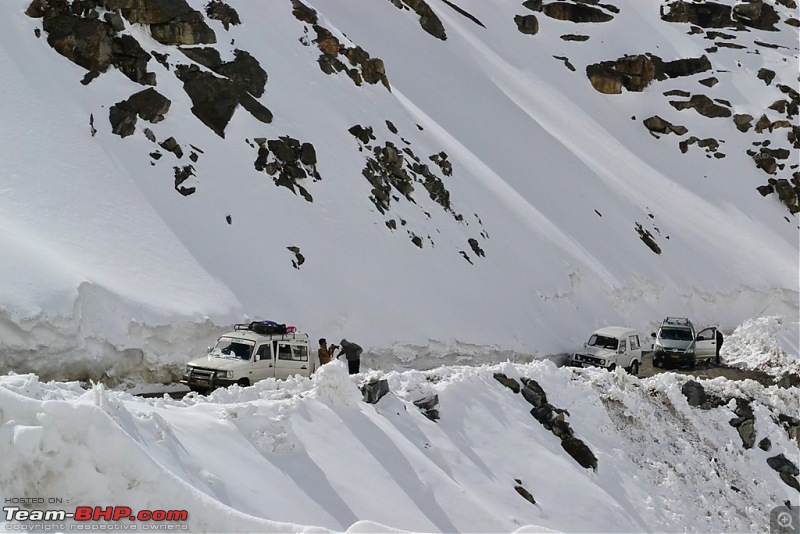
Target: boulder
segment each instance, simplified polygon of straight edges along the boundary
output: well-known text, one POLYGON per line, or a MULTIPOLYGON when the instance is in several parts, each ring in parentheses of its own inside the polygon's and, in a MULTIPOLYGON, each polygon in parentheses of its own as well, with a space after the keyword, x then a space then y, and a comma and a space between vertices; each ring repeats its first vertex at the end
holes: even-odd
MULTIPOLYGON (((390 392, 388 382, 386 379, 381 379, 373 378, 359 387, 363 395, 364 402, 375 404, 384 396, 390 392)), ((299 248, 297 252, 299 254, 299 248)))
POLYGON ((781 473, 785 473, 791 476, 796 476, 800 475, 800 471, 795 463, 785 457, 783 453, 779 454, 779 455, 767 458, 767 463, 774 471, 781 473))
POLYGON ((598 462, 596 457, 587 445, 581 440, 573 436, 574 437, 567 437, 561 441, 562 448, 580 465, 585 468, 597 469, 598 462))
POLYGON ((513 391, 515 393, 520 393, 520 386, 518 382, 514 379, 508 377, 502 373, 494 373, 493 376, 496 380, 513 391))
POLYGON ((514 18, 514 22, 515 22, 519 31, 524 34, 533 35, 537 34, 539 29, 539 24, 538 20, 535 15, 516 15, 514 18))
POLYGON ((686 397, 687 401, 690 406, 701 406, 706 400, 706 394, 702 385, 698 382, 694 380, 690 380, 683 384, 681 390, 682 394, 686 397))
POLYGON ((730 117, 732 114, 730 108, 716 103, 706 95, 698 94, 692 96, 689 100, 684 102, 674 101, 669 102, 674 108, 679 110, 688 109, 693 109, 703 116, 711 118, 730 117))
POLYGON ((191 45, 216 43, 216 35, 206 23, 202 13, 195 10, 184 0, 101 0, 106 8, 113 12, 119 10, 124 18, 135 24, 149 24, 153 38, 163 44, 172 45, 191 45))
POLYGON ((237 11, 233 8, 220 0, 210 0, 206 6, 206 14, 209 19, 220 21, 224 25, 225 30, 229 30, 229 27, 233 25, 239 25, 241 22, 237 11))
POLYGON ((664 119, 656 115, 648 118, 643 121, 643 123, 653 136, 657 138, 660 137, 656 134, 665 134, 674 133, 678 135, 683 135, 687 133, 688 129, 681 125, 675 125, 664 119))
POLYGON ((611 21, 614 17, 608 13, 597 7, 583 3, 559 2, 552 2, 541 7, 541 11, 550 18, 577 23, 599 23, 611 21))
POLYGON ((415 401, 414 403, 429 420, 436 422, 439 418, 439 412, 437 408, 439 402, 438 393, 415 401))

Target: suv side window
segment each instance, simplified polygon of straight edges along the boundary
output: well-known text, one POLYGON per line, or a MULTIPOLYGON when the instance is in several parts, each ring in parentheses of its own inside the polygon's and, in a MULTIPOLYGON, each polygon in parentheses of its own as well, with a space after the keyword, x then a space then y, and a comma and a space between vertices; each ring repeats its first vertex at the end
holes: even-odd
POLYGON ((639 339, 638 335, 634 335, 629 337, 629 341, 630 349, 633 350, 637 350, 640 348, 639 339))
POLYGON ((619 342, 619 353, 623 353, 627 352, 626 349, 626 341, 625 339, 621 339, 619 342))
POLYGON ((280 343, 278 346, 278 359, 283 360, 293 360, 292 353, 292 348, 289 344, 280 343))
POLYGON ((293 347, 294 351, 294 359, 300 361, 308 361, 308 346, 304 345, 297 345, 293 347))
POLYGON ((257 353, 256 360, 257 361, 272 360, 272 356, 271 343, 267 343, 260 346, 257 353))

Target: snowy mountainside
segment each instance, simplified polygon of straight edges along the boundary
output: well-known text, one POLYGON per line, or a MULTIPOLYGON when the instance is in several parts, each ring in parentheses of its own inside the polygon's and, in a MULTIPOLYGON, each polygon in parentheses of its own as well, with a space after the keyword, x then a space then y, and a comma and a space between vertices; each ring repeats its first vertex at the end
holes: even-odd
POLYGON ((797 18, 793 1, 706 4, 711 15, 701 16, 686 2, 622 1, 595 6, 579 2, 386 1, 316 2, 53 0, 9 0, 0 7, 0 82, 4 128, 0 239, 7 258, 0 279, 0 356, 4 369, 46 371, 68 358, 90 375, 129 372, 132 360, 150 369, 186 356, 173 353, 165 325, 187 325, 180 338, 252 317, 277 319, 333 339, 344 335, 372 347, 465 343, 530 353, 567 352, 594 327, 617 322, 647 331, 666 314, 690 315, 697 323, 718 323, 730 330, 751 317, 798 314, 797 163, 797 18))

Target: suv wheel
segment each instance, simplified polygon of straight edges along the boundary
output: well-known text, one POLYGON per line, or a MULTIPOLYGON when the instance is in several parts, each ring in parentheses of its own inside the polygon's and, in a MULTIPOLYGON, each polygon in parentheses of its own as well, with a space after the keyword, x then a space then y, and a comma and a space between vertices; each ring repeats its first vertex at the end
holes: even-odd
POLYGON ((635 360, 631 363, 630 370, 630 374, 635 375, 633 376, 638 376, 639 372, 639 362, 635 360))
POLYGON ((238 381, 237 380, 237 385, 241 386, 242 387, 248 387, 250 384, 249 380, 247 378, 243 378, 238 381))
POLYGON ((616 368, 616 364, 614 363, 612 363, 607 369, 609 370, 607 371, 613 372, 616 368))
POLYGON ((689 365, 689 368, 693 370, 696 369, 697 363, 696 356, 693 355, 691 358, 689 365))

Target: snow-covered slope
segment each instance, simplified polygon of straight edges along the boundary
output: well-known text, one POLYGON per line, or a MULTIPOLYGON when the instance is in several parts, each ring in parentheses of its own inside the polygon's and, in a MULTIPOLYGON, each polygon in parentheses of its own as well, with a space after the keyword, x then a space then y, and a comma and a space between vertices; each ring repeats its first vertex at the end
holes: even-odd
MULTIPOLYGON (((174 46, 154 40, 150 26, 119 18, 115 38, 129 37, 150 55, 143 70, 154 75, 155 90, 171 102, 161 121, 150 123, 140 117, 129 136, 112 134, 111 108, 145 88, 113 66, 89 81, 86 69, 60 55, 47 41, 58 33, 43 1, 7 0, 0 5, 0 156, 3 170, 0 185, 0 368, 45 373, 71 361, 75 377, 158 367, 188 358, 170 348, 183 339, 197 349, 206 346, 220 328, 247 317, 276 319, 332 340, 344 335, 376 350, 398 345, 455 347, 461 342, 532 354, 569 351, 597 325, 628 324, 646 332, 665 315, 689 315, 698 323, 717 323, 729 331, 753 316, 798 314, 798 226, 776 192, 763 196, 755 189, 771 178, 790 179, 798 156, 778 120, 792 112, 768 108, 780 98, 792 100, 779 86, 795 87, 798 67, 796 14, 787 1, 766 4, 780 17, 771 30, 745 26, 713 29, 661 19, 672 8, 664 2, 615 0, 598 8, 612 19, 603 23, 578 23, 554 18, 533 2, 466 0, 407 3, 431 9, 423 19, 404 3, 377 0, 340 2, 228 1, 242 23, 227 26, 206 14, 206 1, 188 1, 215 34, 221 62, 231 62, 245 50, 268 75, 264 94, 249 97, 269 110, 271 121, 239 106, 220 136, 195 116, 181 68, 211 73, 174 46), (699 73, 652 81, 643 91, 602 94, 586 76, 589 65, 647 52, 666 62, 706 56, 712 67, 699 73), (260 147, 285 136, 313 146, 314 156, 301 166, 310 175, 276 187, 275 149, 259 163, 260 147), (731 117, 709 117, 669 104, 703 93, 734 114, 754 117, 749 131, 740 131, 731 117), (789 149, 774 176, 763 172, 746 150, 789 149), (386 83, 369 83, 368 63, 348 62, 356 49, 381 60, 386 83), (651 135, 642 121, 656 115, 689 132, 651 135), (383 199, 376 175, 400 168, 411 181, 382 182, 389 194, 383 199), (523 33, 516 22, 537 17, 537 34, 523 33), (446 39, 422 27, 439 20, 446 39), (183 155, 159 146, 172 137, 183 155), (766 113, 769 126, 756 133, 755 122, 766 113), (341 54, 323 57, 332 39, 341 54), (351 71, 325 73, 335 61, 351 71), (391 160, 390 142, 405 159, 391 160), (768 84, 760 70, 774 72, 768 84)), ((103 21, 118 1, 80 3, 103 21)))

